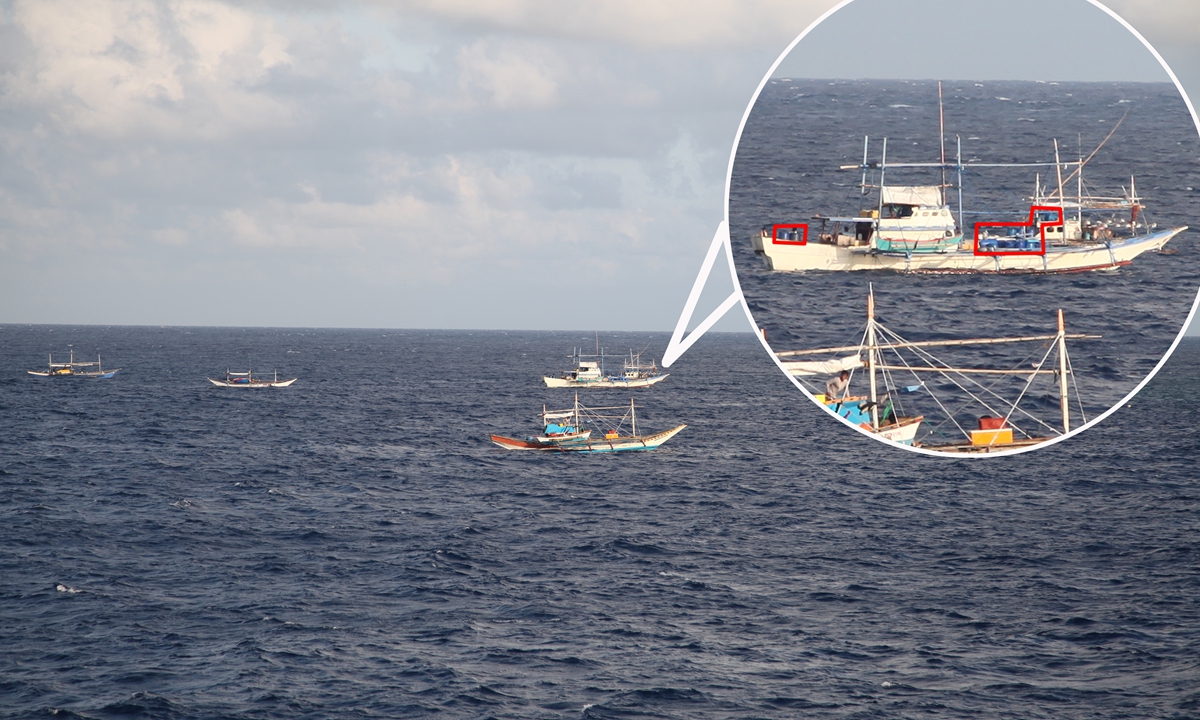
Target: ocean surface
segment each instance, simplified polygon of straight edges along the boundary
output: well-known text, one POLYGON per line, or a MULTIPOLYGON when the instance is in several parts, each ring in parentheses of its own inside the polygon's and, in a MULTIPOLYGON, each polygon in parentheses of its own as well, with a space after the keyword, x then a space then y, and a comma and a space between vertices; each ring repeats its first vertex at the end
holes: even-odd
MULTIPOLYGON (((937 82, 776 79, 766 86, 749 118, 737 149, 730 192, 730 229, 739 280, 753 315, 776 351, 856 344, 865 321, 868 286, 875 290, 880 321, 906 338, 922 340, 1054 334, 1057 309, 1063 309, 1068 332, 1102 336, 1071 345, 1070 352, 1088 419, 1115 406, 1155 368, 1185 325, 1200 286, 1200 232, 1192 228, 1170 241, 1168 254, 1147 253, 1115 272, 1043 276, 929 276, 885 272, 769 272, 749 241, 766 224, 808 221, 814 214, 852 216, 875 204, 876 195, 860 195, 861 171, 837 168, 862 163, 863 136, 871 136, 869 159, 878 162, 884 136, 888 138, 888 162, 935 162, 939 160, 937 82)), ((1174 85, 1134 83, 945 82, 943 88, 948 160, 954 160, 956 138, 962 138, 964 162, 1052 162, 1057 138, 1063 160, 1085 158, 1113 132, 1084 168, 1085 186, 1098 195, 1123 195, 1133 175, 1148 219, 1161 227, 1200 226, 1200 137, 1174 85)), ((1025 220, 1039 169, 1043 186, 1054 181, 1052 168, 968 168, 963 180, 966 222, 1025 220)), ((942 361, 961 367, 1013 368, 1031 351, 1027 345, 1005 345, 948 353, 942 361)), ((888 171, 887 184, 933 185, 942 180, 935 169, 896 170, 888 171)), ((950 206, 957 212, 957 190, 950 189, 950 206)), ((913 411, 941 417, 927 405, 913 411)), ((1038 400, 1047 407, 1058 401, 1048 397, 1038 400)))
MULTIPOLYGON (((798 393, 749 334, 708 334, 677 363, 665 383, 636 393, 644 425, 689 427, 657 452, 599 456, 507 452, 490 444, 487 434, 531 432, 543 404, 569 406, 573 393, 542 388, 539 375, 565 370, 572 346, 592 347, 592 333, 85 327, 0 325, 0 717, 135 718, 1184 718, 1200 716, 1200 477, 1200 343, 1189 339, 1145 390, 1100 425, 1059 444, 1014 457, 933 458, 881 445, 845 428, 798 393), (53 380, 26 375, 69 347, 124 369, 111 381, 53 380), (287 390, 216 389, 204 378, 249 364, 300 379, 287 390)), ((665 334, 602 335, 609 350, 661 356, 665 334)), ((629 393, 595 391, 593 403, 628 401, 629 393)))

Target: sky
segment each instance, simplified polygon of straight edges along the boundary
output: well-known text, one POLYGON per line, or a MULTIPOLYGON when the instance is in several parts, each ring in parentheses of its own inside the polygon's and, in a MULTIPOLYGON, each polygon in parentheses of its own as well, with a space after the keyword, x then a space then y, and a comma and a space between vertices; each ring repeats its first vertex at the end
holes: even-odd
MULTIPOLYGON (((747 104, 780 52, 834 3, 824 0, 747 0, 579 3, 556 0, 413 0, 409 2, 0 1, 0 323, 539 329, 671 330, 724 210, 724 186, 732 145, 747 104)), ((1162 70, 1116 22, 1083 0, 855 0, 807 37, 776 76, 986 79, 1001 66, 980 49, 979 32, 1004 49, 1006 27, 1025 37, 1046 26, 1061 50, 1008 56, 1007 79, 1162 80, 1162 70), (1060 52, 1072 37, 1085 38, 1089 53, 1060 52)), ((1110 4, 1153 43, 1192 93, 1200 97, 1200 4, 1190 0, 1114 0, 1110 4)), ((718 268, 695 316, 700 319, 730 291, 718 268)), ((736 311, 717 330, 747 329, 736 311)))

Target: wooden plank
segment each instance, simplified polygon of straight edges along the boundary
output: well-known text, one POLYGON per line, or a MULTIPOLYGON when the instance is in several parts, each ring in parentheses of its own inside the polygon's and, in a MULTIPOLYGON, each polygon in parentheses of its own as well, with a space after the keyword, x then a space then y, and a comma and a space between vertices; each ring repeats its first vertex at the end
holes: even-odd
POLYGON ((1018 370, 979 369, 944 367, 920 366, 901 366, 879 365, 877 369, 897 371, 932 372, 968 374, 1002 374, 1021 375, 1056 374, 1057 370, 1040 370, 1036 369, 1018 370))
MULTIPOLYGON (((1058 334, 1053 335, 1031 336, 1009 338, 988 338, 957 340, 931 341, 920 341, 914 342, 881 344, 876 346, 879 350, 901 348, 926 347, 938 347, 972 345, 983 345, 1054 340, 1058 340, 1058 334)), ((787 351, 776 352, 777 357, 790 357, 808 355, 838 353, 856 351, 860 351, 866 346, 860 345, 805 350, 787 351)), ((1100 339, 1101 335, 1073 334, 1066 334, 1065 339, 1100 339)))

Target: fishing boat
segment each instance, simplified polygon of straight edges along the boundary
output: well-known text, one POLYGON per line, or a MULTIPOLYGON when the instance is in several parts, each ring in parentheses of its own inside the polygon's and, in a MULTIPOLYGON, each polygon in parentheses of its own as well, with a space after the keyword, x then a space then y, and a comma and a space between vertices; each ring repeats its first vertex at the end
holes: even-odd
POLYGON ((104 371, 99 353, 95 362, 75 362, 72 349, 69 361, 65 363, 55 363, 51 353, 49 357, 48 367, 47 371, 26 371, 32 375, 42 377, 65 377, 99 379, 111 379, 121 368, 104 371))
POLYGON ((571 356, 575 363, 574 369, 558 377, 542 376, 546 386, 552 388, 632 388, 649 387, 669 377, 667 373, 661 373, 653 360, 648 365, 641 362, 641 353, 636 353, 631 349, 629 354, 623 361, 623 367, 619 374, 607 373, 604 367, 605 356, 599 349, 595 355, 583 355, 577 348, 571 356), (583 358, 594 358, 589 361, 583 358))
POLYGON ((279 380, 277 370, 273 372, 273 378, 268 380, 254 375, 249 370, 245 373, 237 372, 231 372, 227 369, 224 379, 218 379, 208 378, 210 382, 219 387, 256 388, 265 388, 272 387, 277 388, 290 386, 297 378, 279 380))
MULTIPOLYGON (((851 425, 895 443, 949 453, 985 453, 1026 448, 1071 432, 1074 376, 1065 341, 1096 338, 1100 336, 1066 333, 1063 313, 1059 309, 1057 333, 1033 336, 912 341, 883 326, 876 318, 873 288, 868 294, 866 327, 857 345, 776 352, 781 365, 826 409, 851 425), (1046 352, 1035 351, 1025 358, 1038 360, 1011 368, 961 368, 934 357, 929 348, 998 345, 1011 343, 1041 343, 1046 352), (927 416, 905 413, 901 396, 908 393, 925 393, 943 414, 936 425, 917 435, 927 416), (1057 389, 1062 424, 1056 427, 1022 404, 1039 403, 1057 389), (812 386, 809 379, 824 375, 846 377, 842 383, 827 383, 825 393, 812 386), (867 393, 849 393, 854 374, 861 369, 866 377, 867 393), (950 401, 939 399, 931 386, 936 384, 954 396, 950 401), (1039 381, 1048 377, 1056 382, 1057 388, 1037 387, 1039 381), (977 375, 989 378, 988 385, 975 379, 977 375)), ((1076 391, 1074 399, 1076 411, 1086 424, 1087 418, 1076 391)))
POLYGON ((1068 273, 1115 269, 1127 265, 1144 252, 1158 251, 1188 227, 1159 228, 1147 218, 1133 178, 1120 195, 1099 196, 1085 190, 1082 170, 1119 128, 1120 122, 1087 158, 1063 162, 1055 139, 1053 162, 1015 163, 963 163, 961 137, 957 141, 957 159, 947 162, 943 128, 939 128, 942 144, 940 162, 888 162, 886 137, 879 162, 869 161, 869 137, 864 138, 862 164, 840 166, 844 170, 862 170, 860 186, 863 195, 875 193, 876 203, 856 216, 811 216, 807 221, 767 225, 751 241, 769 269, 781 271, 835 271, 886 270, 909 273, 1012 273, 1023 274, 1068 273), (964 168, 1052 168, 1057 183, 1043 185, 1040 174, 1035 176, 1035 190, 1028 207, 1006 220, 976 221, 971 232, 965 232, 962 183, 964 168), (942 182, 932 185, 888 185, 888 170, 940 170, 942 182), (951 171, 957 175, 958 218, 947 203, 947 176, 951 171), (1068 190, 1074 180, 1074 195, 1068 190))
POLYGON ((540 434, 521 439, 497 435, 490 435, 491 441, 499 447, 509 450, 529 450, 563 452, 600 453, 654 450, 688 426, 682 424, 665 431, 640 436, 637 425, 636 410, 633 400, 626 406, 597 407, 591 408, 580 405, 577 393, 573 407, 565 410, 547 411, 544 405, 541 417, 543 429, 540 434), (598 430, 598 436, 593 438, 593 430, 598 430))

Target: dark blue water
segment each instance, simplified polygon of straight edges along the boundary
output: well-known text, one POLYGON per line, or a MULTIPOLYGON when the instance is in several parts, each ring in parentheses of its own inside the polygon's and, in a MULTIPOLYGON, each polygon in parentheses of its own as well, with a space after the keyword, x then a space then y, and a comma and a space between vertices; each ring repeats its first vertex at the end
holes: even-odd
MULTIPOLYGON (((1052 334, 1056 329, 1056 310, 1063 309, 1069 331, 1103 336, 1072 347, 1071 356, 1089 419, 1113 407, 1149 375, 1182 330, 1200 287, 1200 234, 1194 228, 1171 241, 1168 255, 1146 254, 1116 272, 1053 276, 929 276, 892 273, 783 273, 768 271, 748 240, 765 224, 807 221, 813 214, 855 214, 875 201, 859 194, 860 171, 839 171, 838 165, 861 163, 863 135, 872 136, 870 159, 878 161, 883 136, 889 139, 888 162, 935 162, 939 159, 937 82, 779 80, 767 85, 751 113, 737 150, 730 195, 730 227, 739 279, 754 316, 777 351, 857 343, 864 322, 867 286, 873 283, 882 323, 912 340, 1052 334)), ((1200 137, 1173 85, 1116 83, 948 82, 943 85, 948 157, 953 161, 955 136, 962 136, 964 162, 1041 162, 1054 159, 1054 138, 1059 140, 1064 160, 1088 155, 1120 121, 1120 127, 1085 168, 1084 177, 1095 194, 1120 194, 1134 175, 1149 219, 1162 227, 1199 226, 1200 137)), ((967 220, 1019 220, 1027 216, 1035 169, 968 169, 963 182, 967 220)), ((957 351, 943 360, 961 367, 1013 367, 1030 352, 1029 346, 1007 345, 957 351)), ((888 184, 937 184, 941 178, 927 169, 889 172, 888 184)), ((931 402, 918 403, 909 409, 933 418, 941 415, 931 402)), ((1049 390, 1038 402, 1048 408, 1058 402, 1049 390)))
MULTIPOLYGON (((1006 458, 929 458, 863 440, 802 399, 749 335, 707 335, 672 370, 668 381, 638 395, 647 423, 690 425, 657 453, 583 457, 504 452, 488 443, 487 433, 531 430, 543 401, 561 405, 570 395, 539 388, 539 374, 563 369, 571 346, 591 344, 590 334, 0 326, 0 669, 3 717, 194 718, 462 717, 466 718, 1193 717, 1200 714, 1200 552, 1200 490, 1193 465, 1200 448, 1200 345, 1190 341, 1143 393, 1101 425, 1058 445, 1006 458), (23 374, 68 345, 125 369, 111 381, 48 381, 23 374), (203 378, 247 359, 301 379, 285 391, 238 391, 213 388, 203 378)), ((631 334, 605 337, 608 347, 662 350, 666 337, 631 334)))

